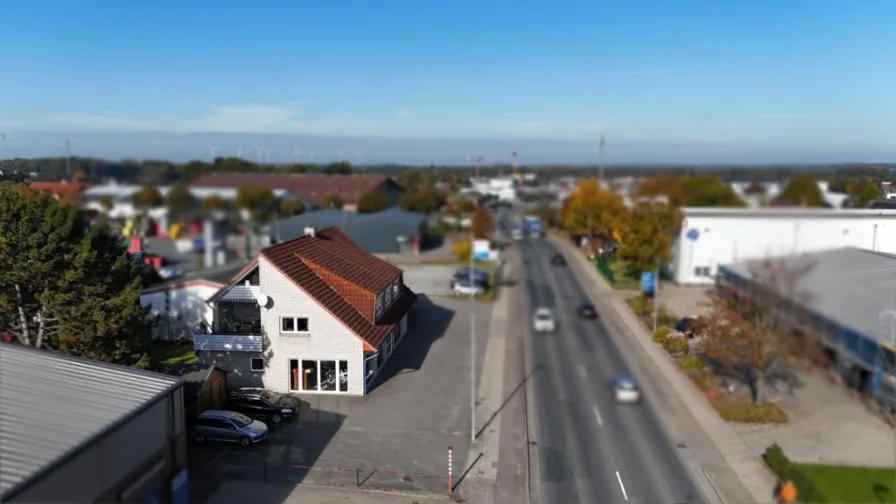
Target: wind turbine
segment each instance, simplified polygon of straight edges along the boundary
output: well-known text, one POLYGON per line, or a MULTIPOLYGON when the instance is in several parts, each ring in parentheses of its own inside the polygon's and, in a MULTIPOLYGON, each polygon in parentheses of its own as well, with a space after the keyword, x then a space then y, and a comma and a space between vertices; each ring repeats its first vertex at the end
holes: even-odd
POLYGON ((206 145, 208 148, 210 153, 210 157, 212 161, 214 161, 216 152, 219 147, 218 146, 214 146, 207 142, 206 145))
POLYGON ((356 153, 356 161, 357 165, 362 171, 363 172, 365 171, 363 167, 364 154, 364 150, 363 149, 356 153))
POLYGON ((271 157, 272 149, 270 148, 266 148, 265 150, 264 148, 266 161, 267 164, 271 164, 271 157))
POLYGON ((259 146, 255 145, 253 146, 256 150, 256 164, 260 165, 261 163, 262 165, 262 155, 265 150, 265 149, 259 146))

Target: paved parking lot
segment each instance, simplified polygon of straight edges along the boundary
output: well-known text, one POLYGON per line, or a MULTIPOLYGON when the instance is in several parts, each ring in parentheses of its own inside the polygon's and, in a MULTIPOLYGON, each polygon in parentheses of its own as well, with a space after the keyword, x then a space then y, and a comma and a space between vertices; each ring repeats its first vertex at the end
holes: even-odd
POLYGON ((404 281, 407 286, 416 292, 426 294, 430 296, 451 296, 453 293, 450 283, 452 278, 459 266, 444 264, 400 264, 397 266, 404 270, 404 281))
POLYGON ((269 438, 258 446, 247 449, 232 445, 194 447, 191 456, 192 473, 198 479, 241 479, 293 484, 304 483, 408 492, 447 493, 447 449, 453 446, 455 481, 466 467, 470 433, 470 386, 469 375, 471 314, 475 314, 478 355, 483 356, 493 305, 449 299, 431 300, 422 295, 411 317, 409 331, 378 379, 378 384, 367 397, 301 396, 309 403, 296 422, 273 426, 269 438))

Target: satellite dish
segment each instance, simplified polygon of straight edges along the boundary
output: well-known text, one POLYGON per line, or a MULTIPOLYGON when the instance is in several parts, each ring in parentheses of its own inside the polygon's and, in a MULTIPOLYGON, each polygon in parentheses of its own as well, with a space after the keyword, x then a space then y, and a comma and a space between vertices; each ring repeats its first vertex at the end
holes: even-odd
POLYGON ((265 294, 260 292, 256 294, 256 300, 259 306, 264 307, 268 305, 270 298, 265 294))

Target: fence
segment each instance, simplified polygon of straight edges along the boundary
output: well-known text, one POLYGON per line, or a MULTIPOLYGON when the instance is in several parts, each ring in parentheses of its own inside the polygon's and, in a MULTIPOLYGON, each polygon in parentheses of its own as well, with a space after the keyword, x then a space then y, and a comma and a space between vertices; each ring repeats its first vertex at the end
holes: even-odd
POLYGON ((603 254, 600 254, 596 262, 596 266, 598 270, 607 280, 611 284, 615 283, 615 274, 612 269, 609 263, 603 254))
MULTIPOLYGON (((250 454, 243 456, 231 455, 210 463, 206 461, 190 465, 191 476, 198 479, 259 481, 286 484, 297 484, 302 483, 323 486, 346 487, 398 492, 445 495, 449 493, 449 475, 446 467, 445 474, 400 471, 392 467, 365 467, 361 465, 340 467, 317 464, 277 463, 261 460, 250 454)), ((455 468, 450 491, 456 495, 470 494, 479 495, 491 492, 491 484, 475 479, 455 468)))

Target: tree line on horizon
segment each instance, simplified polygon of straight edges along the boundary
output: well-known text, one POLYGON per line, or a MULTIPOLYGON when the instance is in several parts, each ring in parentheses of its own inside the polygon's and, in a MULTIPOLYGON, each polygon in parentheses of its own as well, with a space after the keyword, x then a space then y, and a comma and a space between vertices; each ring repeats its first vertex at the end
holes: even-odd
MULTIPOLYGON (((477 169, 468 165, 428 165, 384 164, 354 165, 345 161, 314 164, 305 163, 259 164, 235 157, 218 157, 212 162, 197 160, 181 163, 155 159, 137 160, 131 159, 113 160, 83 157, 43 157, 0 160, 0 169, 6 177, 35 174, 37 180, 59 180, 79 178, 95 181, 111 178, 126 183, 167 185, 177 182, 190 182, 207 173, 318 173, 342 175, 363 174, 376 174, 395 176, 409 169, 421 169, 438 173, 441 181, 452 182, 474 175, 477 169)), ((726 179, 757 181, 785 180, 798 173, 810 173, 821 178, 833 178, 838 175, 866 176, 880 180, 896 180, 896 163, 876 163, 749 165, 706 164, 682 165, 657 163, 653 164, 609 165, 604 167, 603 172, 607 177, 630 176, 654 176, 661 173, 688 175, 711 173, 726 179)), ((568 176, 597 175, 598 166, 556 164, 552 165, 520 165, 522 171, 537 174, 541 179, 568 176)), ((481 176, 509 175, 513 169, 507 164, 482 165, 478 171, 481 176)))

